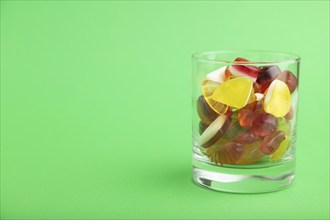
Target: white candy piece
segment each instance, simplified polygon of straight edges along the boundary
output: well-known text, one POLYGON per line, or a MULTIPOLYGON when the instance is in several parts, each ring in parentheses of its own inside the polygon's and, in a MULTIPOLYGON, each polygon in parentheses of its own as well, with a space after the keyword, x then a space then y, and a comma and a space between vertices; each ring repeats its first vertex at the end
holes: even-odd
POLYGON ((260 93, 255 93, 256 99, 257 101, 261 101, 264 97, 264 94, 260 93))
POLYGON ((218 83, 222 83, 220 84, 224 83, 225 79, 225 71, 227 67, 228 66, 223 66, 225 67, 221 67, 221 68, 214 71, 208 74, 207 74, 206 78, 211 81, 217 82, 218 83))
POLYGON ((249 78, 253 81, 251 82, 256 82, 257 78, 252 77, 246 74, 244 74, 244 73, 237 70, 232 66, 230 66, 229 69, 230 72, 235 75, 239 77, 244 77, 249 78))
POLYGON ((206 143, 221 129, 225 122, 227 118, 227 116, 225 115, 220 115, 210 124, 200 137, 199 142, 200 145, 204 145, 206 143))

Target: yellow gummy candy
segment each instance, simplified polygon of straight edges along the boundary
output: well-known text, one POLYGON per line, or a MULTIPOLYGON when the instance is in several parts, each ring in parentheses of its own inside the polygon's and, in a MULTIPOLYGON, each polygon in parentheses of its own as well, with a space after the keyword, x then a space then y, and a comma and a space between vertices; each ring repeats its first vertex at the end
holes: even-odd
POLYGON ((211 98, 214 92, 220 85, 219 83, 212 81, 208 80, 204 80, 202 85, 202 89, 203 95, 205 99, 208 104, 213 110, 219 114, 224 114, 227 110, 228 108, 229 107, 224 104, 216 101, 211 98))
POLYGON ((212 96, 212 99, 218 102, 220 102, 232 107, 239 109, 244 107, 248 102, 250 98, 253 89, 252 88, 252 84, 253 86, 251 79, 243 77, 241 77, 232 79, 226 81, 218 87, 217 87, 212 96))
POLYGON ((283 140, 278 149, 272 154, 270 159, 273 161, 279 160, 284 154, 286 152, 290 145, 290 141, 288 137, 286 136, 285 140, 283 140))
POLYGON ((289 112, 291 103, 290 102, 290 91, 287 85, 283 82, 279 80, 274 80, 270 85, 264 100, 264 108, 265 112, 269 113, 277 117, 282 117, 286 115, 289 112))

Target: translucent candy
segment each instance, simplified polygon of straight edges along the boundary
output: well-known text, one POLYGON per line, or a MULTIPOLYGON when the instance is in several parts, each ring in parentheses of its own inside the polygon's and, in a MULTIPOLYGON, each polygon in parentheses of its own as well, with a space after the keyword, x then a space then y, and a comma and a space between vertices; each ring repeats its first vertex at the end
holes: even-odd
POLYGON ((253 120, 252 125, 252 132, 257 136, 264 137, 269 135, 276 131, 278 126, 278 122, 277 120, 273 115, 265 113, 261 113, 253 120))
POLYGON ((261 91, 261 87, 258 83, 254 82, 253 84, 253 88, 255 93, 264 93, 261 91))
POLYGON ((197 104, 197 111, 200 118, 203 123, 207 125, 211 124, 219 115, 219 114, 212 109, 208 104, 205 99, 204 96, 200 96, 198 99, 197 104))
POLYGON ((282 131, 286 134, 285 135, 289 137, 291 133, 291 126, 290 121, 286 120, 283 118, 278 118, 278 127, 277 129, 278 131, 282 131))
POLYGON ((221 103, 223 103, 229 106, 239 109, 245 106, 248 102, 249 101, 252 90, 252 83, 250 79, 241 77, 237 78, 228 80, 216 88, 211 98, 215 101, 221 103))
POLYGON ((260 71, 256 82, 260 85, 261 91, 262 93, 268 88, 271 83, 281 72, 281 71, 278 66, 272 65, 274 66, 266 66, 260 67, 260 71))
POLYGON ((265 156, 265 154, 261 152, 259 148, 261 143, 260 141, 257 141, 247 145, 244 145, 244 150, 243 154, 239 160, 238 159, 237 164, 250 164, 255 162, 259 160, 263 157, 265 156))
POLYGON ((235 141, 242 144, 250 144, 258 140, 259 138, 259 136, 256 136, 252 131, 248 131, 240 135, 235 138, 235 141))
POLYGON ((261 142, 259 141, 246 145, 233 141, 229 141, 225 139, 222 139, 210 148, 207 149, 207 154, 211 161, 217 164, 248 164, 253 163, 257 161, 262 158, 265 154, 262 153, 259 148, 261 142))
POLYGON ((209 125, 202 134, 199 139, 199 143, 202 147, 207 148, 209 147, 221 138, 224 134, 226 130, 227 130, 231 123, 231 118, 226 116, 227 115, 221 115, 209 125))
MULTIPOLYGON (((233 66, 229 66, 227 70, 227 73, 225 73, 227 79, 230 78, 232 78, 232 76, 237 77, 246 77, 252 80, 252 82, 255 82, 257 79, 259 72, 259 68, 255 67, 256 66, 242 65, 231 65, 233 66), (229 78, 228 76, 229 74, 229 78)), ((242 62, 247 63, 250 61, 243 58, 237 58, 236 57, 235 62, 239 63, 242 62)))
POLYGON ((284 141, 282 141, 277 150, 272 154, 270 158, 272 161, 276 161, 280 159, 285 153, 289 147, 291 142, 290 141, 287 136, 284 141))
POLYGON ((240 125, 244 127, 248 127, 252 126, 252 123, 256 116, 261 113, 263 112, 262 105, 260 102, 254 102, 250 104, 249 104, 243 108, 238 111, 238 118, 240 125))
POLYGON ((227 130, 224 136, 226 139, 233 140, 235 137, 240 135, 248 130, 247 128, 241 127, 238 121, 233 119, 232 123, 231 124, 227 130))
POLYGON ((285 133, 282 131, 277 131, 265 137, 262 142, 260 148, 261 152, 262 152, 267 155, 269 155, 275 152, 279 147, 282 142, 285 138, 285 133))
POLYGON ((216 101, 211 98, 214 92, 220 85, 221 84, 208 80, 204 80, 202 85, 202 89, 204 97, 209 106, 216 112, 219 114, 222 114, 226 112, 228 107, 226 105, 216 101))
POLYGON ((264 108, 265 112, 269 113, 277 117, 282 117, 286 115, 289 111, 291 105, 290 100, 290 92, 288 87, 285 83, 277 79, 272 82, 267 91, 266 95, 264 99, 264 108))
POLYGON ((207 155, 209 156, 210 160, 217 164, 235 164, 240 160, 242 156, 244 151, 244 147, 242 144, 235 142, 228 142, 226 143, 218 143, 211 148, 207 150, 207 155))
POLYGON ((298 84, 298 80, 297 79, 293 73, 287 70, 286 70, 282 72, 278 75, 277 79, 284 82, 288 87, 290 91, 290 93, 293 93, 295 90, 298 84))

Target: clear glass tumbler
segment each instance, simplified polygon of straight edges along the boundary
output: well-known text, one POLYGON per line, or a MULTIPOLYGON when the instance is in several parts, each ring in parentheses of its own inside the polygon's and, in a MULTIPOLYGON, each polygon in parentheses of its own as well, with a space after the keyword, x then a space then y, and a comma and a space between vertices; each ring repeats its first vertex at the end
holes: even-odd
POLYGON ((192 124, 193 166, 193 180, 198 184, 215 190, 240 193, 258 193, 274 191, 287 187, 292 183, 295 173, 295 150, 297 121, 298 87, 298 81, 300 57, 296 55, 287 53, 264 51, 254 51, 214 51, 197 53, 193 55, 192 124))

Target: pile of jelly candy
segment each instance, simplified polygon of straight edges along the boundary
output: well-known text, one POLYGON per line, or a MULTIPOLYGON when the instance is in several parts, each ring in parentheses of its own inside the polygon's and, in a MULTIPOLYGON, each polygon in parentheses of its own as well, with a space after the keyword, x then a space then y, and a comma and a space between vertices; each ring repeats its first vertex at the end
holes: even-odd
POLYGON ((212 72, 207 75, 202 84, 202 90, 203 94, 198 98, 197 105, 197 111, 200 118, 199 129, 200 136, 199 143, 210 160, 217 164, 250 164, 255 162, 266 156, 273 161, 277 161, 283 156, 290 146, 290 135, 291 129, 290 120, 295 116, 291 104, 291 94, 297 89, 298 81, 294 74, 288 70, 281 71, 279 67, 275 65, 259 67, 248 65, 250 61, 243 58, 237 58, 233 65, 223 67, 212 72))

